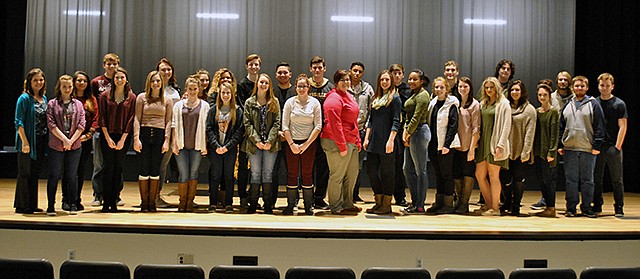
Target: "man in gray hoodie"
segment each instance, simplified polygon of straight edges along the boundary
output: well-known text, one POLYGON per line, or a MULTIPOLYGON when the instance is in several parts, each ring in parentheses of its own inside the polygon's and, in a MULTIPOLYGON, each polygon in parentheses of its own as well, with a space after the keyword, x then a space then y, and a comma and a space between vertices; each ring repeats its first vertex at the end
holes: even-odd
POLYGON ((557 153, 564 156, 564 165, 566 184, 566 217, 576 217, 576 208, 580 200, 577 192, 580 186, 582 197, 581 211, 583 215, 592 218, 598 217, 591 206, 594 195, 594 173, 596 157, 600 152, 600 147, 605 135, 604 126, 604 115, 599 102, 593 97, 585 95, 588 89, 588 79, 583 76, 575 76, 572 87, 575 96, 571 98, 560 114, 560 139, 557 153))

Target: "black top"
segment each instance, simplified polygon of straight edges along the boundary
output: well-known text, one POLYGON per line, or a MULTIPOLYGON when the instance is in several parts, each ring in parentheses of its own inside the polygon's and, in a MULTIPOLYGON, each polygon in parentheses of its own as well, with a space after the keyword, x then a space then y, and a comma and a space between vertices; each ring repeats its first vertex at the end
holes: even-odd
POLYGON ((408 85, 404 82, 403 82, 398 86, 397 87, 398 93, 402 103, 401 112, 400 124, 401 124, 399 131, 402 131, 404 125, 407 117, 406 114, 406 110, 405 112, 404 106, 407 100, 412 96, 412 92, 408 85))
POLYGON ((242 107, 244 107, 246 100, 250 97, 255 85, 255 82, 251 81, 245 77, 237 84, 237 100, 236 104, 242 107))
POLYGON ((243 110, 239 107, 236 108, 236 117, 235 124, 230 123, 225 136, 224 142, 219 142, 219 137, 220 139, 218 122, 216 118, 216 114, 217 106, 212 106, 208 113, 206 125, 207 143, 210 149, 209 152, 215 152, 215 148, 225 147, 229 150, 232 150, 239 145, 243 137, 245 128, 243 122, 243 110))
POLYGON ((604 114, 605 122, 605 134, 604 143, 611 145, 615 145, 617 140, 618 132, 619 129, 618 124, 618 119, 624 118, 628 118, 628 116, 625 102, 619 98, 614 95, 611 99, 607 100, 602 100, 599 96, 597 99, 600 103, 604 114))
POLYGON ((296 93, 293 85, 286 89, 282 89, 277 84, 274 88, 274 94, 277 99, 278 99, 280 106, 281 112, 280 110, 281 117, 282 115, 282 111, 283 111, 286 100, 294 96, 296 96, 296 93))
MULTIPOLYGON (((371 108, 366 127, 370 129, 369 144, 366 151, 382 155, 386 154, 386 145, 391 131, 397 131, 401 128, 400 119, 400 115, 402 108, 402 102, 400 97, 396 95, 388 106, 384 106, 377 109, 371 108)), ((401 135, 396 135, 394 146, 395 151, 401 143, 401 135)))

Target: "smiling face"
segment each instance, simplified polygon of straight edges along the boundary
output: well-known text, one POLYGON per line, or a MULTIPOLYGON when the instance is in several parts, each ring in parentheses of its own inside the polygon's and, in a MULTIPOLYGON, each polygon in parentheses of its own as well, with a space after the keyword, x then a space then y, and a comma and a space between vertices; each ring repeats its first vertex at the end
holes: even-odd
POLYGON ((60 83, 60 91, 64 98, 68 98, 71 94, 73 90, 73 84, 72 80, 61 80, 60 83))
POLYGON ((512 99, 516 102, 521 98, 521 86, 518 84, 514 85, 513 85, 509 93, 512 99))
POLYGON ((33 91, 33 92, 38 93, 44 87, 45 81, 45 80, 42 74, 35 74, 32 78, 30 84, 31 82, 31 87, 33 91))
POLYGON ((114 78, 114 84, 115 84, 117 88, 121 88, 125 86, 127 82, 127 77, 125 73, 123 72, 116 72, 114 78))
POLYGON ((585 97, 588 90, 588 85, 582 80, 575 80, 573 84, 573 91, 575 95, 578 99, 581 99, 585 97))
POLYGON ((220 97, 224 104, 228 105, 230 103, 232 95, 231 93, 231 89, 225 86, 221 86, 220 91, 220 97))
POLYGON ((460 81, 458 84, 458 91, 461 95, 462 96, 468 96, 470 91, 470 87, 469 84, 463 81, 460 81))
POLYGON ((452 65, 447 65, 444 70, 445 78, 446 76, 447 81, 451 82, 455 82, 456 81, 459 74, 459 72, 456 66, 452 65))
POLYGON ((266 92, 269 90, 270 86, 269 78, 267 76, 263 75, 262 74, 259 78, 257 84, 259 93, 260 92, 266 92))
POLYGON ((509 63, 503 63, 500 68, 499 71, 499 79, 502 81, 508 81, 511 75, 511 67, 509 63))
POLYGON ((159 92, 162 86, 162 79, 159 74, 155 74, 157 75, 153 75, 150 80, 150 86, 153 92, 159 92))
POLYGON ((247 70, 250 75, 257 75, 261 68, 261 61, 259 58, 255 58, 247 63, 245 66, 247 70))
POLYGON ((563 90, 568 89, 570 82, 570 77, 567 76, 561 73, 557 75, 557 88, 563 90))
POLYGON ((351 80, 349 75, 345 75, 338 81, 338 85, 337 86, 340 91, 346 92, 350 89, 351 85, 351 80))
POLYGON ((161 73, 165 81, 168 83, 170 79, 173 75, 173 71, 172 67, 168 64, 163 62, 163 63, 160 64, 158 68, 160 73, 161 73))
POLYGON ((187 85, 186 87, 187 95, 190 97, 197 97, 197 95, 199 91, 199 82, 198 82, 195 80, 191 80, 185 85, 187 85))
POLYGON ((198 75, 200 90, 204 90, 209 87, 210 81, 209 75, 207 74, 202 73, 198 75))
POLYGON ((434 90, 438 100, 442 100, 446 99, 447 93, 446 86, 443 80, 439 79, 437 79, 434 84, 434 90))
POLYGON ((308 95, 309 90, 309 86, 308 81, 306 78, 299 78, 296 84, 296 93, 300 96, 304 96, 308 95))
POLYGON ((598 83, 598 89, 601 94, 607 96, 611 95, 613 88, 614 90, 614 85, 611 80, 600 80, 598 83))
POLYGON ((276 80, 277 78, 279 84, 289 84, 292 76, 291 70, 290 72, 289 67, 285 66, 279 66, 276 71, 276 80))
POLYGON ((537 92, 537 97, 539 102, 544 105, 549 103, 550 97, 550 92, 544 88, 539 88, 537 92))
POLYGON ((113 77, 116 70, 119 66, 119 63, 114 60, 108 60, 103 63, 103 68, 105 71, 105 75, 108 77, 113 77))
POLYGON ((84 92, 86 89, 88 85, 88 79, 85 75, 81 74, 79 74, 76 79, 75 82, 75 86, 78 92, 79 91, 84 92))
POLYGON ((486 95, 492 98, 494 98, 496 95, 496 89, 494 84, 492 83, 494 82, 486 81, 485 81, 483 85, 483 89, 486 95))
POLYGON ((411 72, 408 79, 408 83, 409 87, 412 91, 420 89, 422 85, 422 81, 418 73, 414 72, 411 72))
POLYGON ((383 73, 380 77, 379 81, 380 85, 381 88, 386 92, 391 86, 391 75, 390 77, 389 73, 383 73))

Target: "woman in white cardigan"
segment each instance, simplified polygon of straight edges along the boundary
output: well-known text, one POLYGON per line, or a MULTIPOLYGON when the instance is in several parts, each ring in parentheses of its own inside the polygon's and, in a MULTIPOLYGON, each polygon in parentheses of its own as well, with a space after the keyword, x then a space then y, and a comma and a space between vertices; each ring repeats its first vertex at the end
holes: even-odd
POLYGON ((178 191, 179 193, 179 212, 192 212, 197 188, 197 179, 198 171, 202 156, 207 155, 206 136, 206 121, 209 109, 209 104, 205 101, 198 98, 199 86, 198 79, 193 76, 186 78, 185 86, 187 98, 179 101, 173 106, 172 121, 173 135, 172 150, 176 157, 179 173, 178 191))
POLYGON ((489 77, 482 82, 481 97, 481 114, 482 120, 480 141, 478 145, 476 172, 476 177, 483 196, 486 202, 486 206, 482 208, 482 215, 489 216, 500 216, 499 205, 501 190, 500 175, 500 169, 508 169, 509 165, 510 146, 509 139, 511 124, 511 112, 509 101, 500 93, 503 90, 498 80, 494 77, 489 77), (489 180, 486 179, 488 174, 489 180))

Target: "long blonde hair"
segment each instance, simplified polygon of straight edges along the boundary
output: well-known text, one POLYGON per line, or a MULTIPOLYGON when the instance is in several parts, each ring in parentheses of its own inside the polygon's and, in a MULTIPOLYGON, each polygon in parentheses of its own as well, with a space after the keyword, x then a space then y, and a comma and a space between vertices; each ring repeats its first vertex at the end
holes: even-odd
POLYGON ((267 94, 267 101, 268 111, 274 113, 279 113, 278 105, 279 105, 278 101, 273 92, 273 89, 272 82, 268 74, 263 73, 259 75, 259 76, 252 92, 251 96, 257 95, 259 85, 258 84, 260 78, 264 76, 268 79, 269 83, 269 88, 267 94))
POLYGON ((153 71, 149 72, 146 79, 145 90, 145 96, 148 103, 152 103, 159 100, 161 104, 164 104, 164 93, 165 85, 162 74, 158 71, 153 71), (159 90, 159 97, 155 99, 152 95, 151 90, 152 92, 151 85, 151 79, 156 75, 160 76, 161 82, 161 87, 159 90))
POLYGON ((223 87, 227 88, 231 91, 230 108, 230 118, 232 125, 235 125, 236 117, 236 112, 237 108, 236 101, 236 92, 235 88, 231 83, 227 82, 223 83, 218 86, 218 93, 216 99, 216 120, 218 119, 220 115, 220 111, 223 106, 223 102, 221 99, 221 91, 223 87))
POLYGON ((492 105, 493 103, 490 104, 490 98, 486 92, 485 90, 485 86, 484 85, 489 82, 493 83, 496 93, 495 92, 496 99, 494 103, 498 102, 505 98, 503 94, 502 93, 503 89, 500 83, 497 78, 493 77, 487 77, 483 82, 481 86, 482 86, 481 91, 481 104, 484 105, 492 105))

